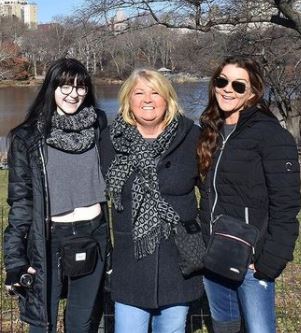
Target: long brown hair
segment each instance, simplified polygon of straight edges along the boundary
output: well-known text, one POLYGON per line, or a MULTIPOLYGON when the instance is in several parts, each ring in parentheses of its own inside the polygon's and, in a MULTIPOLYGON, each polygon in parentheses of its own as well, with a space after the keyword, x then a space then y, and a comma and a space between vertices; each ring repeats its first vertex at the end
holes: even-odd
POLYGON ((235 65, 240 68, 244 69, 248 72, 252 93, 255 95, 244 104, 244 109, 250 107, 257 105, 258 108, 268 112, 268 110, 263 100, 264 90, 264 82, 262 73, 258 64, 256 61, 250 58, 237 56, 232 56, 225 59, 215 71, 209 83, 209 93, 208 104, 200 118, 200 123, 203 129, 199 141, 197 151, 199 158, 199 168, 202 179, 206 176, 212 164, 214 154, 217 148, 219 132, 224 122, 223 112, 219 108, 215 94, 214 80, 220 75, 224 67, 229 64, 235 65))

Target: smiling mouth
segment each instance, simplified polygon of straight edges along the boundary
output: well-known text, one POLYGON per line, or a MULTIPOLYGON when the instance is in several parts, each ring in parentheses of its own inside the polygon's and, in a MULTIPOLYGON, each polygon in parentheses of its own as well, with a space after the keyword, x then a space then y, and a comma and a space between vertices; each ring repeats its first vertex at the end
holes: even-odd
POLYGON ((152 106, 145 106, 141 108, 144 110, 152 110, 156 109, 152 106))
POLYGON ((73 105, 78 103, 78 101, 76 100, 64 100, 65 102, 73 105))
POLYGON ((222 95, 223 99, 228 100, 234 100, 235 98, 234 97, 222 95))

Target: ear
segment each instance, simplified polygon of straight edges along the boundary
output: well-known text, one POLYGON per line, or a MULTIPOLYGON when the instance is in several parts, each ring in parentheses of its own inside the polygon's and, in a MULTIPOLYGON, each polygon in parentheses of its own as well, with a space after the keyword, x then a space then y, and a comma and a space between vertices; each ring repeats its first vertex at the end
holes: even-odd
POLYGON ((252 91, 250 95, 248 98, 248 100, 251 100, 255 95, 252 91))

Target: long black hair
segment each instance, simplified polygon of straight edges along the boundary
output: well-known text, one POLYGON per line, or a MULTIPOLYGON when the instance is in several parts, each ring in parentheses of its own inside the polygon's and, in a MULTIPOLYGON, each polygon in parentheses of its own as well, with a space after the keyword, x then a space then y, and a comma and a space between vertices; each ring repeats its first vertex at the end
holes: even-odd
POLYGON ((39 129, 42 135, 46 137, 49 134, 51 126, 51 119, 53 114, 57 108, 55 100, 55 91, 57 87, 66 84, 74 85, 73 84, 76 77, 78 85, 82 85, 88 87, 88 92, 81 106, 81 108, 88 106, 95 106, 95 98, 90 76, 87 70, 83 64, 77 60, 72 58, 62 58, 55 61, 48 70, 42 85, 36 97, 28 110, 25 120, 18 126, 14 129, 12 131, 21 126, 25 126, 36 127, 39 122, 39 129))

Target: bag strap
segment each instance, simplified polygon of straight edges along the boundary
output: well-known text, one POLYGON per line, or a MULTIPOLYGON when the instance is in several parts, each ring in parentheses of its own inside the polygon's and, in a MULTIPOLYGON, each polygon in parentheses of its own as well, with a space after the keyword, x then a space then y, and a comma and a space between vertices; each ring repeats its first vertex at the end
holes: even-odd
POLYGON ((200 191, 198 186, 195 186, 195 193, 197 201, 197 208, 199 212, 200 209, 200 204, 201 196, 200 191))
POLYGON ((112 209, 112 200, 110 196, 107 202, 108 208, 108 222, 109 232, 109 236, 111 243, 112 248, 114 248, 114 239, 113 226, 112 209))

